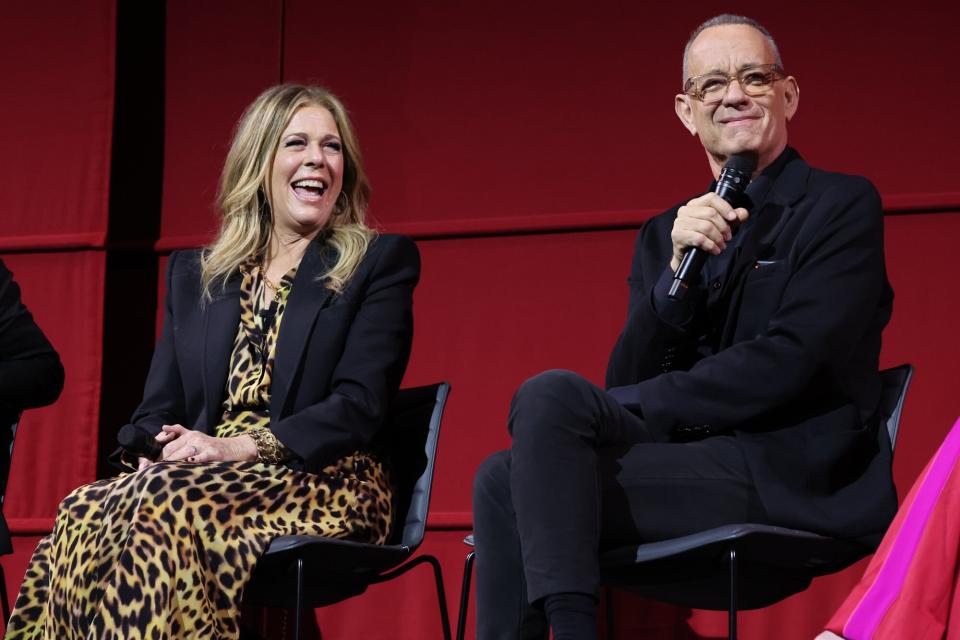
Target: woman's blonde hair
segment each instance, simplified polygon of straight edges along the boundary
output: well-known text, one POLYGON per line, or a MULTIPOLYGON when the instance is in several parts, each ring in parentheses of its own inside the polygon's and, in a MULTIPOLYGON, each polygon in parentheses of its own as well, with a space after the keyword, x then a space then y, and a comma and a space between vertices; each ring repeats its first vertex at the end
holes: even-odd
POLYGON ((319 278, 328 278, 327 288, 341 293, 359 265, 374 234, 365 224, 365 215, 369 200, 370 189, 363 166, 356 135, 343 105, 335 95, 322 87, 284 84, 267 89, 247 109, 238 123, 223 169, 217 199, 221 221, 217 237, 203 252, 201 258, 203 298, 210 301, 215 285, 223 286, 240 264, 252 257, 262 258, 268 249, 273 224, 268 187, 273 164, 282 133, 297 110, 305 106, 319 106, 329 111, 338 127, 344 154, 344 172, 342 189, 324 233, 326 243, 337 251, 337 262, 319 278))

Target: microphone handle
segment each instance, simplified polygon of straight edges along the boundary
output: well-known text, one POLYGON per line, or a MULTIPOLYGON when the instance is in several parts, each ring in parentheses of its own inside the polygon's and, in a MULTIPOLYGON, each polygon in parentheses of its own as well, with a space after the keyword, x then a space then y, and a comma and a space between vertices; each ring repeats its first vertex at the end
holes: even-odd
MULTIPOLYGON (((675 274, 668 293, 668 298, 672 300, 683 300, 690 286, 699 276, 706 261, 710 254, 696 247, 692 247, 686 252, 682 261, 675 274)), ((736 207, 744 192, 746 183, 749 182, 749 175, 744 183, 738 179, 734 182, 730 182, 721 175, 715 193, 732 206, 736 207)))
MULTIPOLYGON (((732 206, 737 207, 745 192, 757 164, 756 154, 752 152, 743 152, 732 156, 721 170, 716 183, 714 193, 732 206)), ((708 256, 707 252, 693 247, 688 250, 675 274, 667 297, 673 300, 683 300, 692 283, 698 278, 708 256)))
POLYGON ((668 297, 673 300, 682 300, 687 292, 689 285, 701 271, 709 255, 706 251, 693 247, 686 252, 675 274, 668 293, 668 297))

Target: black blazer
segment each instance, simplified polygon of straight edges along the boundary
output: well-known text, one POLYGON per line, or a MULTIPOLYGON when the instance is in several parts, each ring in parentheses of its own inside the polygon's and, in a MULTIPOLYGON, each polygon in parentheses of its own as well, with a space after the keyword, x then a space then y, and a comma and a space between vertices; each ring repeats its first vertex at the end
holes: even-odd
POLYGON ((607 383, 610 393, 627 407, 642 414, 652 430, 665 438, 673 426, 706 424, 731 430, 745 457, 766 510, 777 523, 836 535, 878 540, 898 507, 890 473, 890 447, 879 444, 875 414, 880 398, 878 363, 882 330, 890 318, 893 295, 884 270, 882 205, 875 189, 865 178, 825 172, 810 167, 790 148, 788 160, 747 232, 721 288, 700 287, 698 310, 687 326, 675 327, 660 320, 651 303, 652 288, 671 258, 670 232, 679 206, 647 222, 639 233, 631 272, 628 319, 609 361, 607 383))
POLYGON ((24 409, 42 406, 53 403, 58 397, 64 385, 64 372, 59 356, 35 322, 31 314, 21 302, 20 290, 11 273, 0 260, 0 411, 15 414, 24 409))
MULTIPOLYGON (((11 427, 18 422, 20 412, 24 409, 51 404, 58 398, 64 383, 64 370, 58 355, 21 301, 19 287, 4 263, 0 260, 0 497, 5 495, 11 461, 10 457, 14 434, 11 427)), ((2 513, 0 511, 0 555, 12 553, 9 531, 2 513)))
MULTIPOLYGON (((324 243, 322 235, 309 246, 299 266, 281 324, 276 347, 271 394, 271 431, 298 457, 290 465, 315 473, 341 456, 371 445, 399 386, 409 357, 413 329, 412 295, 420 273, 419 251, 410 239, 394 235, 377 235, 343 294, 334 294, 316 279, 335 261, 335 251, 324 243)), ((163 424, 177 423, 211 434, 221 418, 231 352, 240 321, 239 272, 207 305, 201 305, 199 251, 176 252, 169 258, 164 324, 145 385, 143 400, 131 421, 155 435, 163 424)))

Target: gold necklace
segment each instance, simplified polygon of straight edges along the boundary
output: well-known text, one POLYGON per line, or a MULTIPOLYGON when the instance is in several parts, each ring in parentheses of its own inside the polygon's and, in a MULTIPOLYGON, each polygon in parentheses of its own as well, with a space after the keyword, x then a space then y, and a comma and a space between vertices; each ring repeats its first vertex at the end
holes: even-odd
POLYGON ((265 261, 262 257, 259 263, 259 273, 260 277, 266 286, 273 290, 277 294, 279 291, 279 287, 267 277, 266 273, 267 271, 265 261))
POLYGON ((261 271, 260 275, 266 286, 273 290, 275 292, 279 292, 279 287, 268 278, 266 274, 265 270, 261 265, 261 271))

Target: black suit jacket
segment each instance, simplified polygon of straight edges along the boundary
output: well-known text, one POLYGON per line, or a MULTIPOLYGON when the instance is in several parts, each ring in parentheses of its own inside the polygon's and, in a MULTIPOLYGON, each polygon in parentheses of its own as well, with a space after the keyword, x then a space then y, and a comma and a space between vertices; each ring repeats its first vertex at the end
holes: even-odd
POLYGON ((17 413, 24 409, 47 405, 55 401, 63 388, 64 372, 59 356, 34 321, 31 314, 21 302, 20 290, 11 273, 0 260, 0 412, 17 413))
MULTIPOLYGON (((297 457, 290 465, 314 473, 341 456, 371 445, 398 388, 409 357, 413 329, 412 294, 419 277, 420 265, 416 244, 403 236, 381 235, 375 238, 343 294, 335 294, 316 279, 335 261, 335 251, 319 237, 308 248, 300 264, 286 306, 277 341, 271 392, 271 430, 297 457)), ((221 418, 230 357, 240 318, 239 273, 205 305, 201 305, 199 251, 172 253, 167 270, 167 293, 162 334, 154 354, 141 403, 131 421, 155 435, 163 424, 177 423, 211 434, 221 418)))
MULTIPOLYGON (((22 409, 42 406, 54 402, 61 392, 64 382, 64 371, 59 356, 34 321, 31 314, 21 302, 19 288, 4 263, 0 260, 0 496, 5 495, 11 460, 10 456, 14 433, 12 427, 18 420, 22 409)), ((2 513, 0 513, 0 554, 12 553, 9 531, 2 513)))
POLYGON ((670 233, 679 206, 645 223, 637 241, 630 279, 630 298, 627 322, 608 363, 607 384, 611 394, 631 410, 641 413, 654 432, 665 438, 675 425, 710 425, 731 430, 742 450, 766 510, 777 523, 837 535, 878 541, 897 508, 890 470, 890 450, 877 431, 880 384, 877 372, 882 330, 891 315, 892 295, 884 265, 882 210, 878 193, 866 179, 812 169, 790 148, 788 160, 762 206, 750 214, 755 218, 732 260, 728 278, 719 288, 700 286, 696 314, 682 327, 662 322, 654 308, 650 291, 672 256, 670 233))

